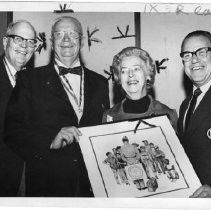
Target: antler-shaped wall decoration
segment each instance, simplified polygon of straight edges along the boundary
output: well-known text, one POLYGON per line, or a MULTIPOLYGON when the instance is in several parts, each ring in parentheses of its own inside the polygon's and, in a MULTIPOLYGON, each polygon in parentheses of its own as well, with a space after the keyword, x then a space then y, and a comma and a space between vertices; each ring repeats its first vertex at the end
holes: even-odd
POLYGON ((38 46, 35 51, 40 53, 38 54, 40 54, 42 49, 46 50, 47 48, 46 37, 45 32, 42 32, 37 35, 39 36, 35 38, 40 42, 41 42, 38 46))
POLYGON ((62 4, 59 5, 60 9, 58 10, 54 10, 54 13, 74 13, 74 10, 73 9, 69 9, 71 4, 70 3, 67 8, 67 5, 67 4, 62 5, 62 4))
POLYGON ((161 68, 163 70, 164 70, 168 67, 166 66, 162 66, 164 62, 168 61, 170 59, 167 58, 162 59, 160 62, 157 60, 155 61, 155 65, 157 73, 160 73, 161 68))
POLYGON ((87 27, 87 31, 88 41, 89 52, 90 50, 90 48, 92 44, 92 42, 102 43, 102 41, 100 39, 93 37, 94 34, 99 31, 99 30, 96 26, 92 32, 89 31, 89 27, 87 27))
POLYGON ((106 79, 108 80, 112 79, 112 81, 114 81, 114 77, 113 68, 114 67, 110 66, 110 72, 106 70, 104 70, 104 73, 110 76, 106 79))
POLYGON ((128 35, 129 29, 129 25, 127 25, 126 28, 125 34, 123 34, 118 25, 117 28, 117 29, 120 34, 120 36, 114 37, 111 38, 114 39, 118 39, 123 38, 134 37, 137 35, 128 35))

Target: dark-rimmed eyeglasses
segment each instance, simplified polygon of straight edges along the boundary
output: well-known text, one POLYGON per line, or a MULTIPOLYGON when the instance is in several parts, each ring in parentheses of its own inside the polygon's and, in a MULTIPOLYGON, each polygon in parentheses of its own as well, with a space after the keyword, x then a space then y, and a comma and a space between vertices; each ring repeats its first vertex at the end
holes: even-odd
POLYGON ((37 40, 35 39, 26 39, 20 36, 11 34, 12 35, 8 35, 5 37, 8 37, 12 38, 15 44, 22 45, 25 40, 27 44, 27 46, 32 48, 36 46, 37 40))
POLYGON ((59 40, 63 39, 65 35, 66 34, 67 34, 69 38, 79 39, 81 36, 81 34, 74 31, 56 31, 53 33, 54 39, 59 40))
POLYGON ((200 48, 193 52, 188 51, 182 52, 181 51, 180 56, 184 62, 186 62, 190 61, 193 57, 194 54, 198 59, 201 59, 207 57, 208 50, 209 51, 211 51, 211 48, 209 47, 202 47, 204 48, 200 48))

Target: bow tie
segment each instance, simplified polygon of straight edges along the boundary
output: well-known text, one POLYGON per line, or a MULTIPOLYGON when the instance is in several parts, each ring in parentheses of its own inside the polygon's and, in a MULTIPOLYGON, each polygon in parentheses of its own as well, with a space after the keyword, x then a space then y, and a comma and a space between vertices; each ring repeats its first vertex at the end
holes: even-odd
POLYGON ((81 66, 79 66, 72 68, 67 68, 60 66, 58 66, 59 70, 59 75, 64 75, 69 73, 73 74, 82 75, 82 71, 81 66))

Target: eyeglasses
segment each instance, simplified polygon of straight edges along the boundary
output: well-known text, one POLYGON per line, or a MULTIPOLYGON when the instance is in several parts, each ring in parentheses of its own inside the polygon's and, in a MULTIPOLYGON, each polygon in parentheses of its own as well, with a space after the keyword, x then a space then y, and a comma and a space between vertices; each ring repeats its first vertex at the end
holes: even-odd
POLYGON ((25 40, 27 44, 27 46, 32 48, 36 46, 34 45, 36 45, 37 41, 36 39, 26 39, 22 37, 17 35, 14 35, 10 34, 12 35, 8 35, 6 36, 12 38, 15 44, 22 45, 25 40))
POLYGON ((66 34, 67 34, 69 38, 79 39, 77 38, 81 37, 81 34, 78 33, 74 31, 57 31, 53 33, 54 39, 59 40, 63 39, 65 35, 66 34))
POLYGON ((121 74, 125 74, 126 73, 131 74, 131 72, 134 74, 136 72, 144 71, 144 67, 142 66, 135 66, 132 68, 127 68, 125 67, 121 68, 121 74))
POLYGON ((204 48, 200 48, 193 52, 185 51, 187 52, 182 52, 181 51, 180 56, 184 62, 186 62, 190 61, 193 57, 194 54, 195 56, 196 54, 197 58, 201 59, 206 57, 209 50, 210 52, 211 50, 211 48, 209 47, 202 47, 204 48))

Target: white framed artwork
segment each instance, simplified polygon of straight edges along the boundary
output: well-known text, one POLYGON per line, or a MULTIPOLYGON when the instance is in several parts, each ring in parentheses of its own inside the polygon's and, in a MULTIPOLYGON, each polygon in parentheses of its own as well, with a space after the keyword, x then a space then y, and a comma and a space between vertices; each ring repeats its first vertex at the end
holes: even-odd
POLYGON ((97 126, 80 128, 82 135, 79 142, 87 169, 90 180, 95 197, 157 197, 189 197, 201 184, 178 139, 175 132, 170 123, 166 115, 155 117, 145 119, 112 123, 97 126))

